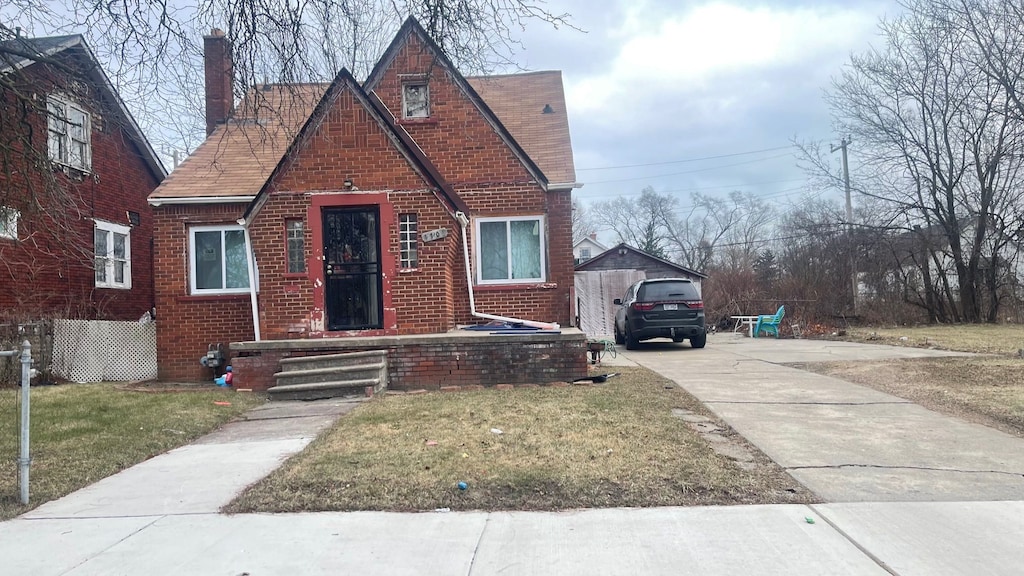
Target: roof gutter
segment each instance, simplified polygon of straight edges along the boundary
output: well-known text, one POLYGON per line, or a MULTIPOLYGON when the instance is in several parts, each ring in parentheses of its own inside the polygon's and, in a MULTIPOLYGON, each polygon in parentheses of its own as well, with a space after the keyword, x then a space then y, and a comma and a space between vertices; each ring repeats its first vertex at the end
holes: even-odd
POLYGON ((456 213, 456 217, 461 226, 464 256, 471 315, 475 317, 511 323, 520 324, 546 330, 558 330, 560 326, 556 323, 548 323, 504 317, 477 312, 475 308, 475 303, 473 287, 472 272, 470 265, 470 260, 468 244, 467 226, 470 221, 464 212, 460 211, 456 213))
POLYGON ((256 196, 251 195, 247 196, 230 196, 208 197, 151 198, 148 198, 148 203, 152 206, 161 206, 165 204, 172 205, 195 205, 212 204, 235 203, 250 203, 256 196))
POLYGON ((585 185, 580 182, 567 182, 563 183, 554 183, 548 184, 547 188, 550 190, 553 189, 577 189, 581 188, 585 185))

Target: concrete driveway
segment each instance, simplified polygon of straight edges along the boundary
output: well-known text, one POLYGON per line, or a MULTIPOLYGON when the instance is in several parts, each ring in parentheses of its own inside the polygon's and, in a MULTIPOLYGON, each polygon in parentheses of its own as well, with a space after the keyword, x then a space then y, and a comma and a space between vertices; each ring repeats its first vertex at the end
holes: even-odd
POLYGON ((781 365, 787 363, 848 360, 868 360, 965 355, 955 352, 817 340, 752 339, 731 334, 712 335, 705 350, 690 349, 688 345, 658 340, 642 343, 640 349, 619 354, 678 383, 811 490, 829 502, 1021 500, 1024 496, 1024 439, 925 409, 912 402, 859 385, 781 365))

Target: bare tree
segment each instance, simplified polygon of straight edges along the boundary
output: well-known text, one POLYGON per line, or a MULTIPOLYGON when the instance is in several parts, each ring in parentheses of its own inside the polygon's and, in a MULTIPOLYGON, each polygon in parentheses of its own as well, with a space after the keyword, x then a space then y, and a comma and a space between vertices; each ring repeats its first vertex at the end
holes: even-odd
POLYGON ((590 209, 578 198, 573 198, 572 203, 572 239, 574 244, 588 237, 597 231, 598 224, 590 209))
POLYGON ((480 73, 514 66, 518 42, 513 33, 533 21, 569 27, 569 15, 546 10, 543 3, 524 0, 432 0, 424 2, 405 0, 199 0, 189 4, 128 0, 11 0, 0 8, 0 42, 17 36, 17 28, 29 35, 82 34, 93 48, 118 89, 159 151, 191 149, 203 140, 203 36, 216 27, 224 30, 233 50, 236 99, 265 82, 323 82, 332 79, 343 65, 358 77, 367 73, 406 16, 416 16, 444 52, 464 72, 480 73))
MULTIPOLYGON (((998 263, 1008 242, 1019 234, 1021 210, 1018 195, 1024 136, 1011 85, 984 68, 993 49, 990 36, 970 33, 969 9, 965 12, 944 11, 942 0, 907 0, 903 15, 880 23, 882 47, 854 57, 826 95, 840 133, 851 134, 858 147, 860 189, 886 202, 893 225, 906 231, 941 229, 944 246, 931 246, 929 257, 918 260, 923 273, 937 279, 927 284, 943 288, 931 294, 947 298, 953 321, 975 322, 995 319, 1000 304, 998 263)), ((999 50, 1019 49, 1018 45, 1001 43, 999 50)), ((975 6, 996 4, 978 1, 975 6)))
POLYGON ((646 187, 639 198, 621 196, 613 200, 599 203, 594 206, 594 218, 603 228, 611 230, 616 234, 618 242, 624 243, 659 258, 668 259, 666 223, 669 219, 673 219, 676 200, 674 196, 657 194, 652 187, 646 187))

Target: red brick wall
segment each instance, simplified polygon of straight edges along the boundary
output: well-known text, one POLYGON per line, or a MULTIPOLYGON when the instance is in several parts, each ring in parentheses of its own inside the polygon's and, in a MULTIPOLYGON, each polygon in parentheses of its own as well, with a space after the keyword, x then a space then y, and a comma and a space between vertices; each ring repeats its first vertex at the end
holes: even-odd
MULTIPOLYGON (((22 87, 26 92, 38 95, 38 102, 45 107, 45 96, 57 91, 92 113, 92 164, 90 173, 84 174, 72 170, 44 172, 34 163, 28 168, 19 163, 20 150, 15 149, 14 162, 0 170, 0 204, 9 203, 22 212, 18 242, 0 238, 0 298, 0 317, 29 318, 42 316, 121 320, 136 320, 154 305, 152 256, 153 214, 145 199, 158 183, 156 178, 142 158, 142 153, 131 140, 112 103, 99 99, 97 89, 83 82, 71 89, 63 78, 38 63, 25 70, 22 87), (131 230, 131 290, 96 288, 93 267, 93 218, 128 226, 127 211, 139 212, 141 223, 131 230), (41 192, 51 178, 72 201, 70 205, 42 206, 43 212, 34 212, 24 197, 48 198, 41 192), (47 213, 59 215, 68 225, 57 225, 47 213)), ((19 136, 17 130, 31 130, 33 146, 45 159, 47 127, 45 114, 30 110, 23 125, 10 93, 0 100, 3 147, 8 140, 19 136)), ((64 63, 76 66, 74 59, 64 63)))
POLYGON ((372 350, 388 350, 389 390, 438 390, 450 386, 491 387, 502 385, 530 385, 568 382, 587 376, 586 336, 581 333, 571 334, 545 334, 514 336, 492 335, 488 336, 457 334, 448 337, 424 339, 364 338, 324 339, 322 346, 300 350, 284 350, 274 347, 259 349, 259 345, 249 345, 232 359, 237 387, 255 390, 265 390, 275 385, 273 374, 280 370, 280 362, 282 358, 372 350))
MULTIPOLYGON (((481 322, 471 316, 460 228, 421 177, 349 91, 342 89, 321 124, 315 127, 272 184, 272 193, 250 228, 260 270, 260 328, 264 339, 276 339, 339 335, 322 332, 322 296, 318 295, 317 279, 323 281, 323 262, 317 258, 321 206, 379 204, 386 229, 383 241, 387 289, 384 334, 419 334, 445 332, 457 324, 481 322), (419 243, 419 267, 399 271, 398 214, 417 213, 420 233, 445 227, 450 232, 445 239, 419 243), (307 273, 295 275, 286 274, 285 221, 295 218, 305 222, 307 273), (343 182, 350 179, 358 191, 346 191, 343 182)), ((570 324, 569 289, 572 283, 570 192, 544 192, 450 77, 435 69, 430 85, 432 119, 405 124, 412 136, 469 204, 473 217, 539 214, 547 216, 547 282, 537 285, 488 286, 476 289, 477 310, 488 314, 570 324)), ((197 362, 209 343, 249 340, 253 337, 248 297, 197 298, 188 296, 187 223, 234 222, 243 208, 203 207, 158 209, 157 294, 160 327, 161 379, 196 379, 210 376, 197 362)), ((432 62, 414 46, 406 48, 385 75, 377 92, 392 110, 401 110, 399 74, 426 71, 432 62)), ((397 372, 419 382, 440 382, 443 377, 424 371, 426 364, 401 368, 397 372)), ((468 369, 478 381, 496 360, 482 355, 468 369)), ((277 361, 268 356, 261 359, 236 359, 243 373, 249 364, 259 364, 263 373, 277 361)), ((516 360, 500 369, 513 373, 516 360)), ((273 372, 255 378, 270 381, 273 372)), ((424 354, 442 353, 424 348, 424 354)))
MULTIPOLYGON (((571 205, 569 192, 546 192, 533 181, 533 177, 449 74, 435 64, 434 57, 414 34, 408 43, 401 49, 373 89, 391 111, 402 114, 402 80, 418 73, 429 78, 430 118, 402 120, 402 124, 469 206, 474 217, 511 216, 521 214, 542 214, 547 216, 547 281, 540 285, 479 286, 475 295, 477 312, 570 325, 569 291, 572 284, 571 205)), ((453 256, 453 290, 455 323, 478 323, 470 314, 461 243, 458 239, 453 256)))
POLYGON ((156 286, 157 320, 158 377, 162 380, 200 381, 213 378, 213 371, 200 365, 199 360, 210 344, 222 343, 226 354, 229 343, 255 339, 249 295, 191 296, 189 290, 188 225, 234 224, 244 211, 244 204, 228 205, 188 205, 184 206, 164 205, 154 209, 156 238, 154 258, 156 286))

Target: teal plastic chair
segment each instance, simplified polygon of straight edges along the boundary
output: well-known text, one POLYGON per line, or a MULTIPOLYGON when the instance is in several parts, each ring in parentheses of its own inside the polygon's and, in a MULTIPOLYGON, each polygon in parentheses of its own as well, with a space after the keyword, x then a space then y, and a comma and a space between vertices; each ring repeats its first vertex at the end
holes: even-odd
POLYGON ((774 334, 775 338, 779 338, 779 326, 784 318, 785 312, 784 306, 780 306, 774 315, 760 315, 755 326, 754 333, 754 337, 758 337, 763 330, 767 334, 774 334))

